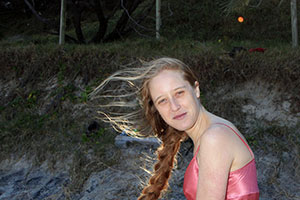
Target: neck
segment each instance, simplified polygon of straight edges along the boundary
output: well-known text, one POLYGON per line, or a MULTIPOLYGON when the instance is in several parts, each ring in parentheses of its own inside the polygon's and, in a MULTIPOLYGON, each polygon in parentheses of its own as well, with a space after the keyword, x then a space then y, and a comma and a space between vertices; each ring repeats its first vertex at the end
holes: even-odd
POLYGON ((198 147, 200 140, 200 139, 203 134, 209 127, 211 123, 211 114, 207 111, 206 111, 204 107, 201 107, 200 110, 199 115, 196 122, 192 128, 186 131, 186 132, 188 135, 192 140, 194 144, 194 147, 198 147))

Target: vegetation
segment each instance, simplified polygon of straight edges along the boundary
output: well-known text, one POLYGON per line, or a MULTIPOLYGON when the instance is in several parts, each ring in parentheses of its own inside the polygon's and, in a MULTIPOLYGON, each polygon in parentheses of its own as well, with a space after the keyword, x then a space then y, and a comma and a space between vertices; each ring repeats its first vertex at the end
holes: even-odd
MULTIPOLYGON (((161 12, 162 20, 161 35, 166 39, 171 39, 182 38, 200 41, 220 41, 224 43, 230 44, 234 41, 243 41, 247 40, 274 43, 286 43, 291 41, 290 8, 290 2, 278 0, 266 1, 247 0, 243 1, 218 1, 220 0, 211 1, 207 0, 197 1, 192 0, 186 1, 167 0, 162 2, 161 12), (244 17, 244 23, 239 23, 237 19, 240 16, 244 17)), ((67 38, 69 43, 98 43, 127 38, 155 38, 155 11, 154 0, 138 0, 118 1, 114 0, 74 1, 69 0, 67 7, 67 38)), ((44 44, 48 42, 58 42, 58 37, 59 17, 60 5, 60 1, 50 2, 41 0, 33 1, 36 3, 30 7, 22 1, 15 1, 11 0, 10 6, 3 7, 4 3, 0 4, 0 10, 4 12, 1 17, 0 25, 0 38, 11 40, 16 40, 21 43, 30 41, 35 44, 44 44), (47 37, 41 35, 47 35, 47 37)))
MULTIPOLYGON (((74 139, 75 143, 82 139, 82 132, 84 124, 77 123, 76 119, 68 117, 73 115, 75 105, 87 106, 89 92, 104 78, 124 65, 138 66, 140 60, 147 60, 161 56, 167 56, 176 57, 183 60, 191 66, 199 73, 201 89, 203 94, 216 88, 226 82, 230 81, 236 84, 257 78, 278 86, 283 90, 292 94, 292 109, 296 114, 300 109, 299 82, 300 70, 298 66, 300 55, 299 51, 286 51, 283 47, 279 49, 275 48, 269 49, 264 53, 250 53, 243 50, 232 59, 221 46, 185 40, 171 41, 160 41, 138 40, 134 42, 129 41, 107 44, 105 48, 100 49, 96 46, 77 46, 71 45, 63 47, 31 45, 20 47, 10 47, 2 48, 0 52, 1 78, 2 83, 12 81, 12 90, 2 90, 7 93, 1 99, 1 130, 1 138, 5 141, 1 149, 17 148, 18 144, 26 138, 30 140, 40 136, 51 135, 55 132, 74 139)), ((86 113, 76 117, 80 120, 86 116, 85 127, 93 117, 87 117, 86 113)), ((63 141, 66 137, 49 137, 63 141)), ((87 142, 87 138, 80 142, 87 142)))
MULTIPOLYGON (((57 160, 65 159, 72 155, 71 175, 74 181, 70 190, 78 191, 86 177, 95 170, 99 170, 118 161, 117 155, 113 159, 104 155, 112 148, 115 132, 104 123, 91 131, 87 128, 96 120, 97 112, 89 103, 89 93, 107 76, 120 68, 128 66, 139 66, 141 61, 164 56, 175 57, 181 59, 197 71, 200 78, 202 101, 209 110, 234 121, 241 126, 246 123, 240 108, 247 99, 219 100, 211 100, 208 95, 210 91, 214 91, 225 83, 244 83, 250 80, 258 79, 273 85, 290 94, 291 112, 300 113, 300 67, 300 49, 291 49, 290 40, 289 2, 282 3, 279 7, 280 0, 263 1, 259 7, 238 10, 226 15, 217 1, 201 0, 180 1, 170 0, 162 2, 162 38, 158 41, 154 39, 154 10, 137 26, 123 39, 111 42, 104 41, 78 45, 71 41, 66 46, 58 46, 58 37, 47 33, 55 29, 43 24, 33 16, 20 20, 24 15, 17 15, 18 22, 11 20, 9 14, 1 16, 0 44, 0 159, 5 159, 12 154, 30 157, 35 154, 36 165, 48 160, 53 169, 57 160), (264 47, 266 52, 249 52, 249 48, 264 47), (90 151, 97 155, 92 163, 86 158, 90 151), (233 47, 244 47, 239 51, 229 54, 233 47), (245 18, 245 23, 240 23, 236 20, 239 15, 245 18), (88 163, 92 166, 81 170, 88 163), (232 106, 223 106, 228 103, 232 106)), ((277 127, 275 123, 266 124, 262 122, 254 127, 252 131, 243 130, 249 142, 256 147, 268 146, 272 149, 286 150, 286 146, 291 146, 295 149, 299 149, 299 127, 277 127), (283 140, 283 135, 290 135, 282 144, 273 141, 283 140), (264 145, 266 132, 272 139, 264 145)), ((86 38, 93 38, 98 29, 98 21, 87 10, 82 12, 82 31, 86 38)), ((123 10, 117 10, 109 23, 108 30, 112 32, 123 10)), ((73 24, 68 23, 68 35, 80 41, 73 24)), ((57 22, 58 16, 54 14, 59 7, 55 4, 46 15, 57 22)), ((137 14, 153 1, 142 1, 136 9, 137 14)), ((295 160, 295 166, 299 161, 299 156, 295 160)), ((135 20, 136 15, 132 14, 135 20)))

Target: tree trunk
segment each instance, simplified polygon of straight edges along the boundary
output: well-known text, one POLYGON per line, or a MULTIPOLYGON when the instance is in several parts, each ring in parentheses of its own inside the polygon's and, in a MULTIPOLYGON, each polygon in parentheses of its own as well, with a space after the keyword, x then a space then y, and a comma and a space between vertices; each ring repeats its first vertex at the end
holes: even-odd
POLYGON ((49 20, 46 19, 41 17, 30 3, 26 0, 24 0, 25 3, 34 15, 38 20, 44 23, 49 23, 49 20))
POLYGON ((160 34, 161 18, 161 0, 156 0, 156 39, 160 39, 160 34))
POLYGON ((98 31, 94 37, 91 41, 92 42, 96 43, 100 43, 103 39, 106 33, 108 25, 108 20, 104 15, 102 7, 100 0, 94 0, 96 13, 98 18, 99 23, 98 30, 98 31))
POLYGON ((296 4, 297 0, 291 0, 291 18, 292 34, 292 46, 294 47, 298 47, 298 35, 297 18, 297 6, 296 4))
POLYGON ((83 9, 80 5, 76 4, 72 1, 71 2, 70 6, 71 4, 72 17, 72 21, 75 28, 76 35, 79 42, 80 43, 85 43, 85 39, 81 28, 81 16, 83 9))
POLYGON ((134 0, 130 1, 126 1, 126 5, 124 5, 125 8, 122 15, 118 21, 116 26, 114 30, 106 37, 104 41, 106 42, 116 40, 121 38, 125 33, 125 31, 124 30, 128 22, 129 18, 129 15, 131 18, 131 15, 142 1, 143 0, 134 0))
POLYGON ((66 0, 61 0, 61 8, 60 21, 60 25, 59 40, 59 44, 61 45, 65 44, 65 35, 66 19, 66 0))

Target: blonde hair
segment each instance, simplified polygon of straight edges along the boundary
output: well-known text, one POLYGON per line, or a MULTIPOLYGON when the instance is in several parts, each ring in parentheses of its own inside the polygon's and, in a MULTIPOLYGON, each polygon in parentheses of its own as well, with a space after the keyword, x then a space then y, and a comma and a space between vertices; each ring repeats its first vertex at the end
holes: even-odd
POLYGON ((148 86, 150 80, 163 70, 178 70, 182 72, 184 78, 193 86, 197 80, 191 69, 181 61, 173 58, 161 58, 148 62, 144 62, 141 67, 129 68, 118 71, 105 80, 95 89, 91 95, 92 99, 98 100, 99 112, 103 121, 111 123, 114 128, 118 131, 124 131, 133 136, 140 136, 145 137, 154 136, 159 138, 163 142, 157 151, 158 162, 154 165, 154 171, 147 186, 143 190, 138 200, 152 200, 157 199, 161 196, 161 192, 167 189, 170 176, 176 160, 176 156, 180 147, 181 141, 187 138, 186 134, 173 128, 166 124, 159 114, 154 105, 151 98, 148 86))

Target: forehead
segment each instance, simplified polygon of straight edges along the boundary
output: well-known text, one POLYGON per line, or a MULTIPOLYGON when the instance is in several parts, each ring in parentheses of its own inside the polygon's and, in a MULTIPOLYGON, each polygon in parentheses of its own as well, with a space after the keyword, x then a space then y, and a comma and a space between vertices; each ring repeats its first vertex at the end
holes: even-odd
POLYGON ((155 95, 157 93, 162 93, 167 92, 171 90, 173 90, 179 87, 186 86, 188 85, 188 82, 184 79, 183 72, 176 70, 164 70, 150 80, 149 84, 149 88, 151 95, 155 95))

